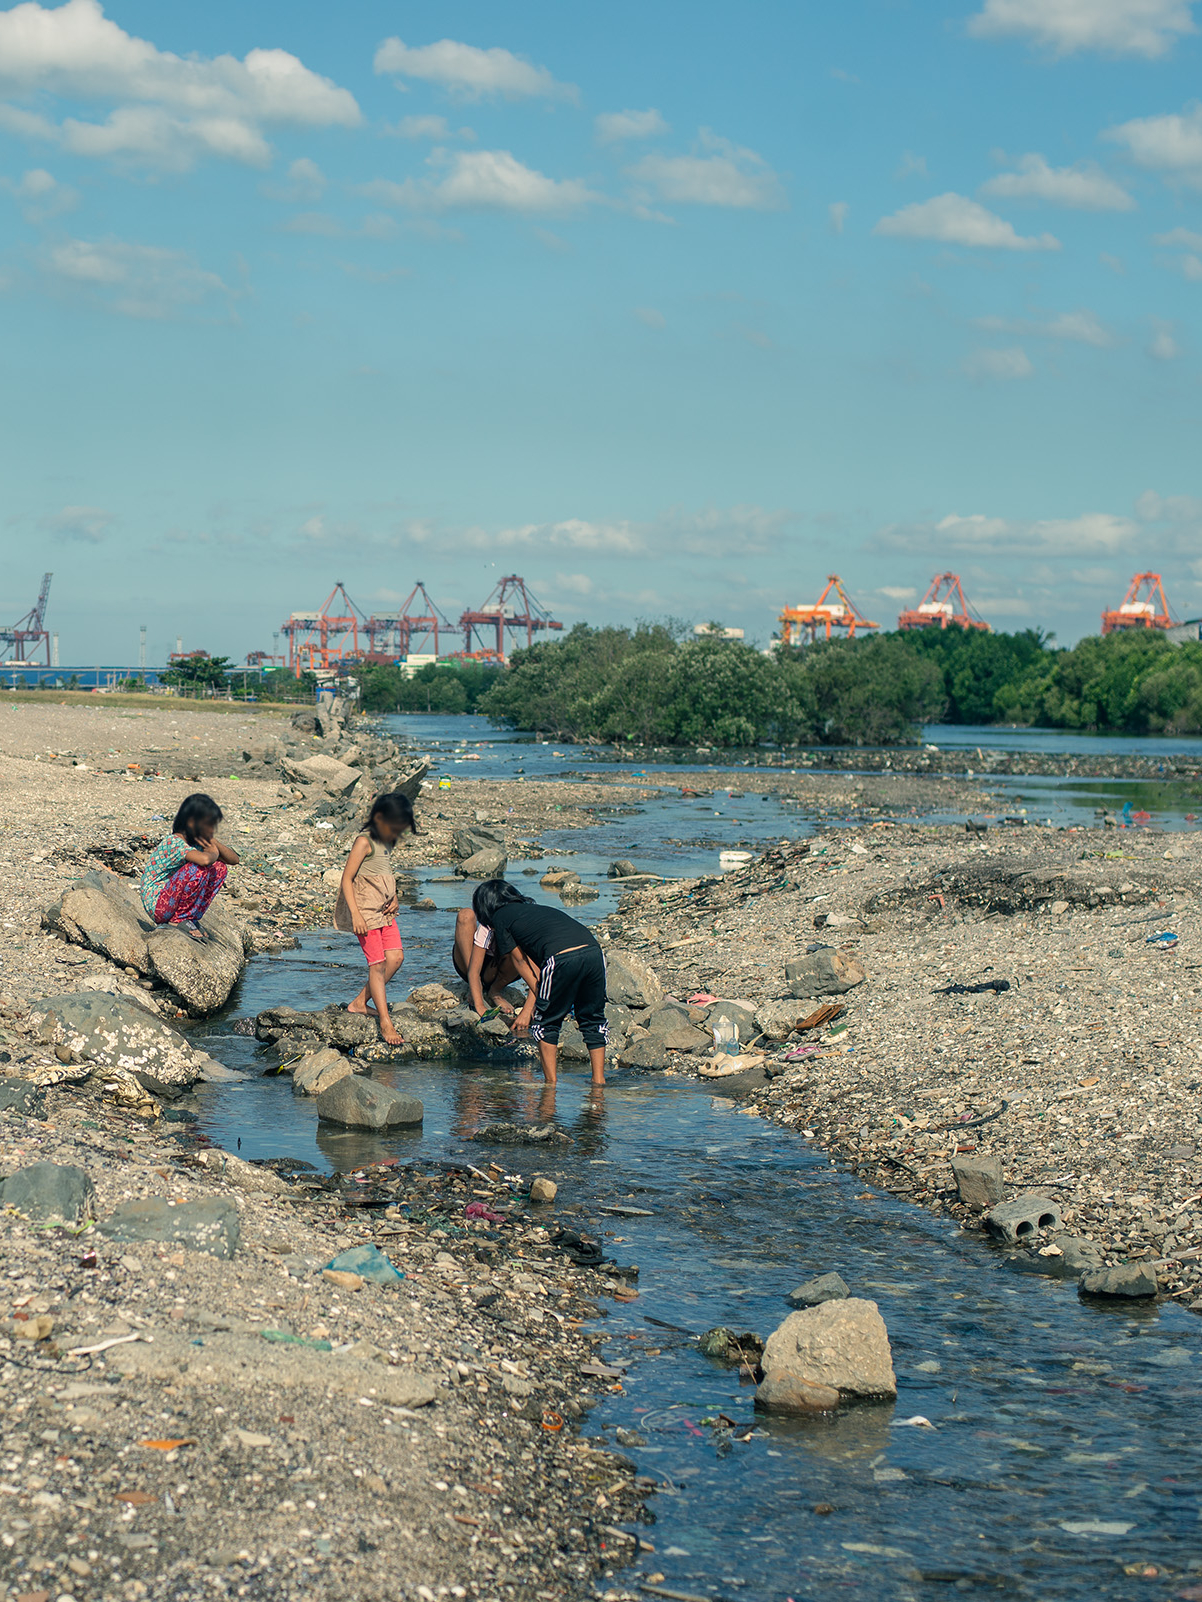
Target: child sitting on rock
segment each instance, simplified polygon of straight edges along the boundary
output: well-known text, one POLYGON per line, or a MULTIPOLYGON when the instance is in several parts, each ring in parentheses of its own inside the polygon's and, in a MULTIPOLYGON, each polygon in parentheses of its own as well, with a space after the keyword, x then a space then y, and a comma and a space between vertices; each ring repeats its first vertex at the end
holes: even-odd
POLYGON ((215 801, 207 794, 195 793, 185 798, 176 815, 171 833, 165 836, 152 853, 142 873, 140 888, 143 905, 155 924, 177 926, 201 942, 207 937, 198 925, 224 882, 229 867, 239 864, 239 854, 216 839, 215 832, 224 815, 215 801))
POLYGON ((412 803, 400 792, 381 794, 373 803, 363 830, 354 840, 342 876, 334 921, 336 929, 355 932, 368 964, 368 983, 348 1005, 348 1013, 369 1014, 373 1011, 378 1020, 381 1039, 392 1046, 404 1043, 390 1018, 384 989, 403 963, 403 947, 396 919, 397 906, 396 885, 388 854, 404 832, 417 833, 412 803))

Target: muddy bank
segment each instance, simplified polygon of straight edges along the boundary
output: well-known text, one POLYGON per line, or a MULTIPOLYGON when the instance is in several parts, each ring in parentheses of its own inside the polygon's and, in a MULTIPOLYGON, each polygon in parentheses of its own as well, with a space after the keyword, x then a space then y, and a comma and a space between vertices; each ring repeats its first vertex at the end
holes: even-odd
POLYGON ((1202 1288, 1202 1114, 1202 918, 1198 913, 1202 850, 1183 836, 1116 837, 1098 830, 967 833, 961 828, 876 827, 826 832, 729 875, 629 894, 608 926, 616 939, 651 962, 676 997, 703 990, 757 1004, 790 996, 783 965, 815 945, 829 945, 861 962, 869 978, 836 999, 846 1010, 827 1030, 768 1045, 779 1076, 750 1093, 755 1108, 821 1141, 875 1184, 981 1228, 981 1213, 960 1204, 950 1159, 957 1154, 997 1155, 1008 1196, 1034 1190, 1057 1201, 1067 1229, 1098 1244, 1108 1263, 1141 1262, 1153 1267, 1163 1292, 1193 1304, 1202 1288), (967 993, 955 989, 996 983, 1007 987, 967 993), (785 1061, 805 1039, 813 1053, 785 1061), (1148 938, 1176 933, 1176 944, 1148 938))
POLYGON ((633 1540, 606 1528, 635 1518, 648 1487, 625 1461, 580 1439, 579 1424, 607 1379, 580 1324, 608 1297, 631 1293, 610 1271, 580 1268, 551 1243, 547 1209, 527 1199, 531 1172, 512 1177, 481 1154, 482 1169, 385 1165, 329 1181, 284 1162, 260 1167, 190 1145, 184 1124, 146 1126, 87 1087, 50 1087, 26 1113, 0 1113, 0 1175, 27 1173, 36 1162, 63 1165, 77 1176, 65 1222, 38 1213, 25 1196, 0 1212, 0 1253, 10 1268, 0 1320, 5 1498, 0 1509, 0 1579, 9 1595, 193 1598, 240 1588, 278 1597, 397 1597, 427 1586, 456 1596, 555 1597, 572 1594, 633 1540), (371 1280, 373 1248, 388 1263, 386 1284, 371 1280))

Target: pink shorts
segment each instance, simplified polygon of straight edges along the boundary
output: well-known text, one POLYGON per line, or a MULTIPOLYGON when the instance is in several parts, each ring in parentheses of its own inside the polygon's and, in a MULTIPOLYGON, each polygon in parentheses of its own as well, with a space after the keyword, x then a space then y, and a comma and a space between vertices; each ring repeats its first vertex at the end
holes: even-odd
POLYGON ((391 923, 379 929, 371 930, 366 934, 357 937, 369 965, 384 962, 386 953, 390 951, 403 952, 402 941, 395 918, 391 923))

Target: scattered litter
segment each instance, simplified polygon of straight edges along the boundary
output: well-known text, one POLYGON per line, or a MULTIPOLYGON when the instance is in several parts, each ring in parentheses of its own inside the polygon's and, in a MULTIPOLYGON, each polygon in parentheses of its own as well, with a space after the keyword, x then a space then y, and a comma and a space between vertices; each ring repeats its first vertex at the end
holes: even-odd
POLYGON ((464 1209, 465 1219, 480 1220, 492 1223, 502 1223, 506 1222, 505 1216, 495 1211, 482 1202, 476 1201, 467 1204, 464 1209))
POLYGON ((795 1032, 804 1032, 822 1027, 843 1015, 846 1010, 844 1003, 833 1002, 822 1005, 795 1026, 795 1032))
POLYGON ((404 1279, 405 1275, 373 1244, 363 1244, 339 1253, 324 1266, 326 1271, 349 1273, 376 1284, 394 1284, 404 1279))
POLYGON ((921 1427, 931 1429, 938 1428, 929 1419, 922 1415, 914 1415, 904 1419, 895 1419, 891 1421, 891 1427, 921 1427))
POLYGON ((1002 993, 1011 990, 1011 981, 1004 979, 997 979, 970 985, 956 983, 944 988, 936 990, 932 994, 949 995, 961 995, 982 994, 988 992, 1002 993))
POLYGON ((168 1452, 187 1446, 196 1445, 196 1438, 173 1438, 169 1439, 149 1439, 136 1443, 145 1448, 168 1452))
POLYGON ((1146 936, 1145 943, 1156 946, 1161 949, 1172 949, 1178 942, 1178 936, 1175 932, 1165 931, 1146 936))

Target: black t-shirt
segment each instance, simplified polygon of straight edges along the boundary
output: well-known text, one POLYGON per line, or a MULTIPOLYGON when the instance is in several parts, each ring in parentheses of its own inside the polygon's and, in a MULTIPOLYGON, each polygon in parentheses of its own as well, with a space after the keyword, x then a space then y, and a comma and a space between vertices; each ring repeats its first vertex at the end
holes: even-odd
POLYGON ((597 945, 595 938, 586 927, 559 909, 537 903, 507 903, 493 914, 493 927, 496 951, 499 956, 507 956, 517 945, 540 970, 549 957, 560 952, 585 945, 597 945))

